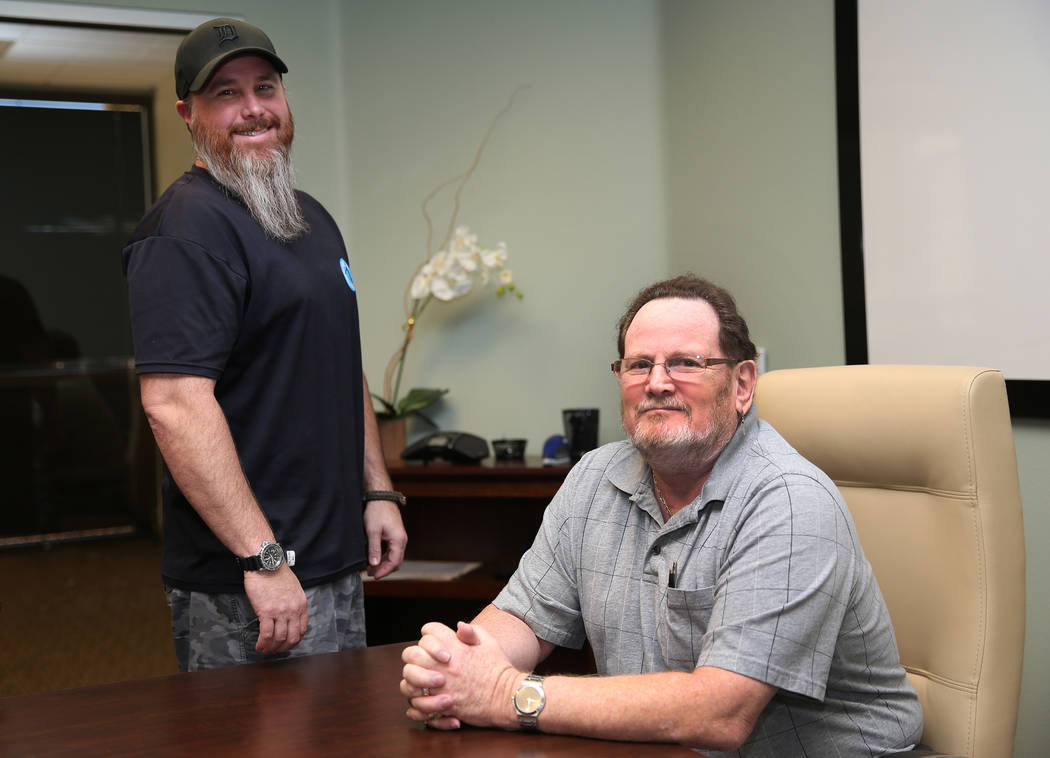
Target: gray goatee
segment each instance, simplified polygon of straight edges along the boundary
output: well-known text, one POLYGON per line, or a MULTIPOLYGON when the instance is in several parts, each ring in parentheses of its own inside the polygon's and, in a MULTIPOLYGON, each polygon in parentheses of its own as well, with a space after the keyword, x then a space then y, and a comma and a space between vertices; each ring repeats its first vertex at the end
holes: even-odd
MULTIPOLYGON (((714 400, 710 419, 706 429, 696 429, 688 425, 669 430, 636 424, 629 430, 624 416, 629 410, 621 409, 621 422, 631 441, 651 468, 669 471, 678 471, 702 468, 711 464, 731 439, 740 421, 731 404, 732 383, 728 380, 719 389, 714 400)), ((690 412, 687 405, 673 398, 646 400, 630 413, 660 407, 690 412)))

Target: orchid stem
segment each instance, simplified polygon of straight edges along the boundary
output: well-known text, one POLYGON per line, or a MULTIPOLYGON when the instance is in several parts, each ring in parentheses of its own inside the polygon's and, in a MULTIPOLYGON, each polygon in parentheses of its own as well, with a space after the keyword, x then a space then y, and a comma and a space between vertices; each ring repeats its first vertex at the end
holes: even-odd
POLYGON ((432 298, 432 296, 427 296, 425 300, 414 300, 411 313, 405 327, 405 337, 401 347, 393 390, 390 402, 396 411, 405 358, 409 344, 412 339, 417 318, 423 311, 432 298))

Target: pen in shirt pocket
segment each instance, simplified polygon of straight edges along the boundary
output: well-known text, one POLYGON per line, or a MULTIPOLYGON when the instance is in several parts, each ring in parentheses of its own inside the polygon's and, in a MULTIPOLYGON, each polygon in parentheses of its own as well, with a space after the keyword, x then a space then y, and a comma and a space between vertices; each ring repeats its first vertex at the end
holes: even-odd
POLYGON ((675 561, 672 566, 669 572, 668 577, 668 588, 676 588, 677 572, 677 561, 675 561))

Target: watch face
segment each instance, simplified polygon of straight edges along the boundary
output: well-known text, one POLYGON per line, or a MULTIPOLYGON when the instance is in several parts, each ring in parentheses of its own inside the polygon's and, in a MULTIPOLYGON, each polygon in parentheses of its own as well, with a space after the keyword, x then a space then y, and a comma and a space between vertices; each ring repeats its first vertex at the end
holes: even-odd
POLYGON ((269 571, 276 571, 281 565, 284 559, 284 555, 283 550, 279 544, 270 542, 266 542, 262 547, 259 554, 263 569, 269 571))
POLYGON ((525 714, 531 714, 535 713, 540 709, 544 702, 544 698, 541 692, 537 687, 530 685, 524 685, 515 692, 515 703, 518 710, 525 714))

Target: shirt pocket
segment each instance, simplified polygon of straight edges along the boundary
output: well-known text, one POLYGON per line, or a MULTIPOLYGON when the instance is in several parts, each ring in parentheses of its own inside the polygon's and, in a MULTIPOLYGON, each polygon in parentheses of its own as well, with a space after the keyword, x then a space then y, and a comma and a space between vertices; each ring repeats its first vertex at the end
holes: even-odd
POLYGON ((657 618, 657 641, 668 669, 690 671, 694 669, 699 658, 701 641, 706 633, 713 607, 715 590, 713 586, 696 589, 666 588, 657 618))

